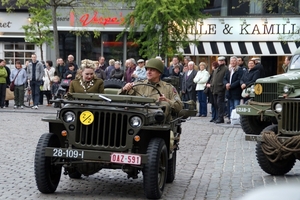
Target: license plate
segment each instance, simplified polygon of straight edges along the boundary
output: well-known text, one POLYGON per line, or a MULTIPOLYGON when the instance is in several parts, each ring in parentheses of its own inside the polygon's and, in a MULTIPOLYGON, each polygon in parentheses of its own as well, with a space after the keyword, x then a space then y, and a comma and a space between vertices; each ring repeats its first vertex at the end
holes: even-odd
POLYGON ((51 156, 55 157, 72 158, 76 158, 74 159, 78 158, 83 159, 84 157, 84 151, 71 149, 66 149, 54 148, 53 151, 53 155, 51 156))
POLYGON ((112 153, 111 156, 111 162, 114 163, 127 164, 136 165, 140 165, 141 163, 141 156, 137 155, 130 154, 118 153, 112 153))

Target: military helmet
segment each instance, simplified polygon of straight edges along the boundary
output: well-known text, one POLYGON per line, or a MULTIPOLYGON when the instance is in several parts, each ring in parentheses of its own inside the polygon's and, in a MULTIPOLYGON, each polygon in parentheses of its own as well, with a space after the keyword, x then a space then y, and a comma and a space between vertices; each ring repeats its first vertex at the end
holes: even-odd
POLYGON ((154 58, 153 58, 149 60, 148 61, 145 67, 147 68, 145 69, 150 68, 152 68, 158 70, 162 75, 164 71, 164 66, 161 60, 154 58))

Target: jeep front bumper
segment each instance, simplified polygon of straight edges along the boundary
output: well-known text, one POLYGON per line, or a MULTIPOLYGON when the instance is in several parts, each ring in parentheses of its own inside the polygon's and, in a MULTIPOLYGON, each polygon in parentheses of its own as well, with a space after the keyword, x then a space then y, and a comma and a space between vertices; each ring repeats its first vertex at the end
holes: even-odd
POLYGON ((274 116, 274 114, 272 110, 271 111, 269 104, 268 106, 262 105, 249 105, 243 104, 245 105, 240 105, 236 107, 236 112, 239 114, 243 116, 246 115, 252 116, 261 115, 270 116, 274 116))
POLYGON ((57 147, 58 148, 52 147, 46 147, 45 150, 45 156, 48 157, 64 158, 71 159, 75 160, 73 159, 79 160, 85 162, 90 162, 111 163, 126 164, 135 165, 139 165, 147 163, 147 156, 146 154, 124 153, 120 152, 102 151, 89 150, 81 149, 61 148, 57 147))

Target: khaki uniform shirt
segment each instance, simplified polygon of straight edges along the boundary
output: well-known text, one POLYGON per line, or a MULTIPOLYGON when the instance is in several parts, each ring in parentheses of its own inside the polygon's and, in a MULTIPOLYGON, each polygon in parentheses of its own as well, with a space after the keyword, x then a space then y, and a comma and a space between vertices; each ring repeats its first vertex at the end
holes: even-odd
MULTIPOLYGON (((179 111, 183 109, 183 104, 176 89, 172 85, 168 83, 163 81, 160 81, 154 85, 161 93, 165 95, 165 97, 169 99, 170 100, 169 105, 170 103, 170 106, 174 112, 179 113, 179 111)), ((129 95, 142 96, 153 98, 158 101, 159 96, 158 92, 154 88, 144 85, 139 85, 141 86, 136 86, 131 90, 128 93, 129 95)), ((152 84, 147 81, 149 80, 145 80, 141 82, 136 82, 136 84, 142 83, 145 84, 152 84)), ((126 91, 120 91, 120 95, 126 93, 126 91)))
POLYGON ((79 80, 78 79, 74 79, 73 81, 72 79, 69 89, 69 93, 104 93, 104 84, 102 79, 94 79, 94 81, 93 85, 85 85, 83 86, 81 85, 79 80))

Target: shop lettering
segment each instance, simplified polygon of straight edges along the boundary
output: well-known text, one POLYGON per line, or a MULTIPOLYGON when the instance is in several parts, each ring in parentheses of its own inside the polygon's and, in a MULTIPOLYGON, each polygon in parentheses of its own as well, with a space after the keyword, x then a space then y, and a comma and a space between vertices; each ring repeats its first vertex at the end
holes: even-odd
POLYGON ((239 24, 240 28, 239 30, 234 29, 236 27, 229 24, 224 24, 221 28, 217 27, 217 24, 198 24, 198 26, 193 28, 193 27, 186 31, 187 34, 196 34, 209 35, 213 35, 218 34, 216 33, 220 31, 225 35, 229 35, 234 34, 234 30, 237 32, 238 31, 240 35, 261 35, 280 34, 298 34, 300 33, 300 29, 299 28, 298 29, 296 24, 253 24, 255 25, 247 24, 239 24))
POLYGON ((253 26, 250 25, 252 24, 242 24, 240 34, 243 35, 251 35, 256 34, 256 35, 275 34, 299 34, 299 29, 296 29, 296 24, 289 24, 291 25, 284 24, 280 24, 260 25, 256 24, 253 26))
POLYGON ((12 22, 10 21, 6 22, 0 22, 0 28, 11 28, 12 22))
POLYGON ((90 16, 91 15, 87 13, 81 16, 80 19, 80 24, 81 22, 82 26, 86 26, 94 24, 95 25, 105 25, 103 26, 110 25, 119 25, 123 23, 125 19, 124 18, 122 15, 122 13, 120 13, 120 17, 106 17, 98 16, 98 12, 94 12, 94 15, 90 16))

